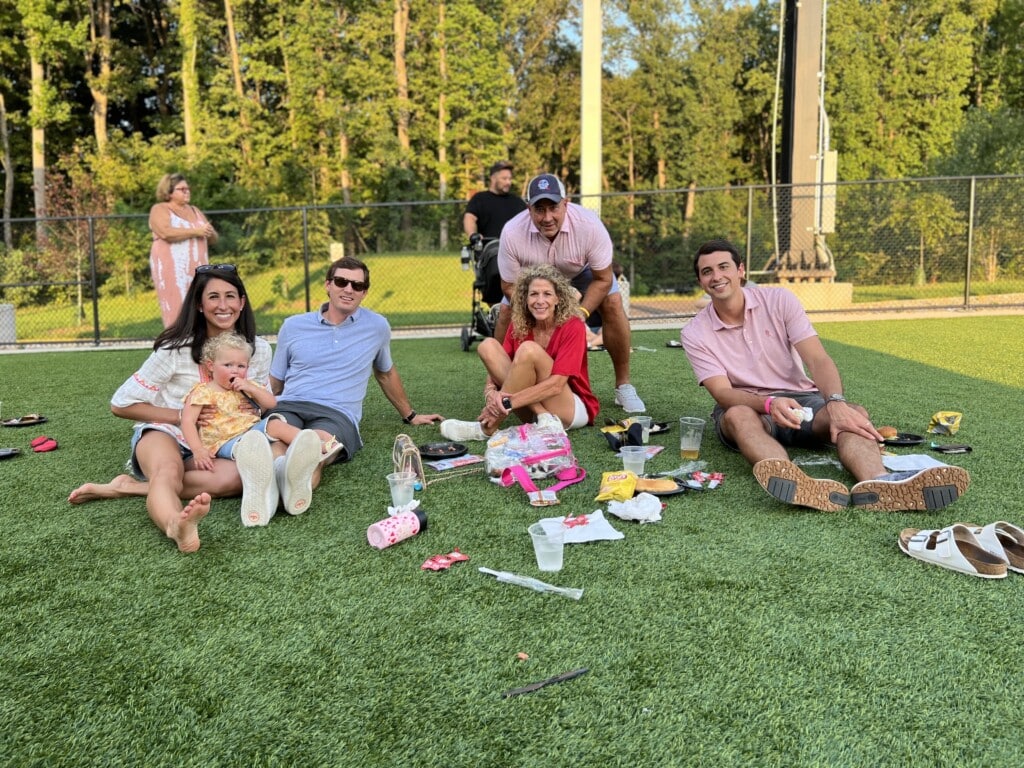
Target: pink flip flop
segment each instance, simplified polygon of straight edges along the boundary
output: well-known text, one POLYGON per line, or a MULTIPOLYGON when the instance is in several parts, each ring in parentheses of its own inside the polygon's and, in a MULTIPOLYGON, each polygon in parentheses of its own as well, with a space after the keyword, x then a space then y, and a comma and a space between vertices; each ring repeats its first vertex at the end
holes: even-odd
POLYGON ((38 453, 54 451, 58 448, 58 444, 56 440, 44 435, 33 439, 30 444, 34 452, 38 453))

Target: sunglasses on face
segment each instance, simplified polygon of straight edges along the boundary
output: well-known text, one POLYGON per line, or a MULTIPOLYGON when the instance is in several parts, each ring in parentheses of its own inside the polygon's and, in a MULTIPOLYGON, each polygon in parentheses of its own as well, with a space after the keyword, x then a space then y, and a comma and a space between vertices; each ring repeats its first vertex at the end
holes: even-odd
POLYGON ((237 272, 237 267, 233 264, 217 264, 201 265, 196 268, 195 272, 198 274, 220 271, 235 273, 237 272))
POLYGON ((359 292, 367 291, 368 286, 368 282, 352 280, 343 277, 335 276, 331 278, 331 280, 337 288, 345 288, 351 285, 354 291, 359 292))

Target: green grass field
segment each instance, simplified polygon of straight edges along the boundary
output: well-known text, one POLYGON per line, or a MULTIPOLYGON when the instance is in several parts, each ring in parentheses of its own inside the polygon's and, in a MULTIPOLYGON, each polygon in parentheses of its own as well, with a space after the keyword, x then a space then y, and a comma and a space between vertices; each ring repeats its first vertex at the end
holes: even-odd
MULTIPOLYGON (((547 580, 586 591, 580 602, 501 584, 477 571, 479 565, 539 577, 525 527, 550 512, 529 507, 522 493, 469 476, 432 483, 420 496, 430 522, 426 532, 381 552, 366 544, 366 527, 386 514, 392 441, 405 425, 372 383, 362 428, 367 447, 349 464, 329 469, 308 514, 278 517, 262 530, 241 527, 238 499, 218 500, 202 527, 203 549, 185 557, 152 526, 137 498, 68 506, 66 494, 84 480, 105 480, 122 470, 131 426, 108 413, 109 395, 145 359, 145 349, 0 355, 2 418, 38 411, 51 418, 43 427, 0 430, 0 443, 27 451, 0 464, 2 612, 0 631, 0 763, 15 766, 864 766, 1019 766, 1024 656, 1018 617, 1024 613, 1024 575, 990 583, 923 564, 900 554, 895 541, 901 528, 1006 520, 1024 526, 1019 427, 1024 380, 1021 317, 960 318, 817 325, 844 377, 848 395, 903 431, 923 433, 933 411, 954 409, 965 414, 957 440, 974 446, 971 454, 946 457, 972 472, 972 486, 954 506, 939 512, 825 514, 784 506, 760 491, 743 459, 706 437, 703 458, 726 478, 720 489, 668 498, 662 523, 640 526, 611 519, 626 539, 568 547, 564 569, 547 580), (581 666, 590 672, 575 680, 510 700, 501 692, 581 666), (419 570, 424 559, 458 547, 473 559, 438 574, 419 570), (55 453, 27 452, 30 439, 44 432, 61 442, 55 453)), ((483 376, 475 355, 460 352, 457 339, 397 340, 392 349, 416 410, 466 418, 477 413, 483 376)), ((633 364, 634 380, 657 421, 709 413, 712 400, 695 385, 683 353, 663 346, 675 331, 636 332, 633 364)), ((560 513, 591 513, 601 472, 620 465, 596 428, 573 432, 573 444, 589 479, 560 493, 560 513)), ((591 375, 605 414, 617 417, 608 356, 591 354, 591 375)), ((649 466, 664 471, 676 466, 675 429, 652 440, 667 447, 649 466)), ((437 428, 410 428, 417 444, 439 439, 437 428)), ((840 469, 818 466, 807 471, 846 480, 840 469)))

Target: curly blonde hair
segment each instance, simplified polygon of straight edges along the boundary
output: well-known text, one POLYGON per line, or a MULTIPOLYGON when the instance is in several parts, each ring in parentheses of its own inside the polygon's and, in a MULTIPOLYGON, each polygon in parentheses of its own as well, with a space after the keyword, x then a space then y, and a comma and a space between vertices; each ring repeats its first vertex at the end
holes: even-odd
POLYGON ((201 355, 201 360, 213 362, 216 361, 216 357, 219 352, 224 349, 231 349, 245 352, 250 358, 253 353, 253 346, 242 336, 234 332, 224 332, 208 339, 203 345, 201 355))
POLYGON ((518 340, 523 340, 536 325, 536 320, 530 313, 526 302, 530 285, 534 280, 541 279, 548 281, 554 288, 558 301, 554 314, 555 326, 560 326, 576 314, 579 307, 578 292, 561 272, 549 265, 543 264, 530 267, 521 271, 514 285, 511 303, 513 336, 518 340))

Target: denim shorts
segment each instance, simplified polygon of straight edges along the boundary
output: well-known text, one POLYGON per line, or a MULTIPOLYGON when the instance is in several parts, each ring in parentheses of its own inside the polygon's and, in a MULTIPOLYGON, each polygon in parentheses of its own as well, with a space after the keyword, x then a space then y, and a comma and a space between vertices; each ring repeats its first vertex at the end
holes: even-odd
POLYGON ((232 438, 225 443, 217 450, 216 455, 219 458, 234 460, 234 451, 240 438, 249 431, 255 431, 266 434, 267 426, 271 418, 285 419, 281 414, 273 414, 262 419, 247 430, 232 438))
POLYGON ((136 479, 143 481, 147 480, 140 467, 136 454, 138 442, 146 431, 160 431, 174 438, 178 444, 183 463, 194 456, 178 427, 172 425, 160 423, 142 423, 136 425, 134 429, 130 448, 131 452, 126 467, 136 479))

